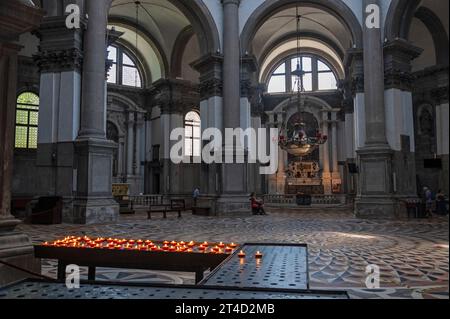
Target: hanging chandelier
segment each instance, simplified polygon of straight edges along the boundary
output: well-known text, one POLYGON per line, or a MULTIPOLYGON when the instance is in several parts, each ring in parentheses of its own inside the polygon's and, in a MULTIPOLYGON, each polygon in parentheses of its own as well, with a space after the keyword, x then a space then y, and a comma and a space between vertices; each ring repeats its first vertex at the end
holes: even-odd
MULTIPOLYGON (((284 118, 280 128, 279 147, 291 155, 301 158, 308 156, 328 141, 328 137, 324 135, 317 129, 315 136, 309 136, 306 132, 307 127, 304 121, 305 101, 305 97, 304 80, 305 72, 303 69, 303 63, 300 50, 300 27, 301 17, 298 6, 296 8, 296 23, 297 45, 297 67, 291 74, 295 77, 295 81, 293 88, 297 90, 296 94, 293 94, 287 106, 288 107, 296 102, 299 116, 299 121, 293 124, 293 127, 290 128, 288 119, 284 118)), ((286 110, 282 110, 285 117, 286 110)))

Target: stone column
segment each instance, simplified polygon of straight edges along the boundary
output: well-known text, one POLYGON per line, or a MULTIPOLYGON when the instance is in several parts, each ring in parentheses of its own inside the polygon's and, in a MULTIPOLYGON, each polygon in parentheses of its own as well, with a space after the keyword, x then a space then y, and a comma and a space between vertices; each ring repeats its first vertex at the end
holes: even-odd
MULTIPOLYGON (((330 146, 331 138, 328 142, 321 146, 322 160, 322 178, 324 189, 325 194, 331 194, 332 176, 330 166, 330 146)), ((322 134, 329 137, 329 112, 325 111, 322 114, 322 134)))
POLYGON ((89 18, 88 27, 84 36, 84 53, 82 87, 82 96, 80 129, 76 143, 77 163, 78 167, 77 176, 77 189, 72 222, 85 224, 111 222, 115 222, 118 218, 119 208, 112 196, 112 162, 113 152, 117 145, 106 139, 106 111, 105 72, 107 47, 106 40, 107 19, 111 0, 86 1, 86 10, 89 18))
POLYGON ((134 174, 133 164, 134 154, 134 132, 135 118, 134 120, 135 113, 133 112, 128 112, 127 131, 127 174, 130 179, 134 174))
POLYGON ((135 162, 136 168, 135 173, 137 180, 137 193, 139 194, 144 192, 143 181, 144 183, 144 172, 141 163, 146 160, 142 157, 144 154, 144 146, 142 145, 143 139, 143 129, 144 123, 143 114, 139 113, 137 114, 136 133, 136 139, 135 146, 136 144, 135 155, 135 162))
POLYGON ((358 49, 351 49, 346 52, 344 64, 348 72, 348 77, 344 89, 345 98, 344 103, 346 124, 347 162, 347 179, 346 184, 349 195, 347 200, 353 201, 356 194, 358 181, 357 174, 350 172, 349 165, 355 166, 357 156, 356 151, 360 148, 364 146, 366 133, 365 128, 364 99, 364 78, 363 51, 358 49))
MULTIPOLYGON (((20 34, 30 31, 38 27, 44 13, 40 10, 23 4, 18 1, 0 1, 0 8, 0 135, 0 259, 23 268, 38 272, 40 271, 40 265, 34 258, 34 251, 28 236, 17 231, 16 227, 20 222, 11 215, 10 205, 11 201, 11 188, 13 164, 14 136, 15 115, 17 94, 17 56, 21 47, 15 44, 20 34)), ((22 279, 27 275, 0 264, 0 286, 22 279)))
POLYGON ((38 139, 37 159, 36 163, 38 176, 36 187, 39 191, 37 195, 61 196, 64 200, 63 211, 63 222, 70 222, 73 210, 73 188, 76 168, 74 142, 78 136, 80 120, 81 88, 81 69, 83 61, 83 35, 87 22, 82 18, 80 29, 68 29, 65 22, 66 18, 61 11, 58 16, 47 16, 42 23, 38 32, 40 36, 39 51, 34 57, 40 71, 40 101, 38 139))
MULTIPOLYGON (((200 95, 200 109, 202 124, 202 133, 209 128, 216 128, 223 132, 223 90, 222 71, 223 57, 218 55, 207 55, 194 62, 192 65, 200 74, 200 83, 199 87, 200 95)), ((220 163, 214 163, 209 165, 202 165, 201 172, 202 178, 201 191, 202 195, 207 196, 215 200, 219 194, 220 168, 220 163)), ((210 141, 203 141, 204 145, 210 141)), ((214 211, 215 214, 215 207, 211 207, 214 211)))
POLYGON ((332 145, 332 155, 331 153, 332 159, 332 192, 333 190, 333 185, 339 184, 342 185, 341 176, 339 168, 338 149, 339 148, 338 141, 338 133, 337 126, 338 124, 337 111, 331 113, 331 127, 332 131, 331 135, 332 145))
POLYGON ((223 53, 224 57, 223 66, 223 88, 224 110, 224 114, 223 116, 225 128, 235 128, 240 127, 241 122, 240 117, 240 49, 239 18, 239 10, 240 0, 222 0, 223 8, 223 15, 224 19, 223 24, 223 53))
MULTIPOLYGON (((223 74, 223 92, 224 104, 223 108, 224 128, 234 129, 241 127, 240 92, 240 58, 239 25, 239 10, 240 0, 222 0, 223 8, 223 51, 224 55, 223 74)), ((248 203, 248 193, 254 191, 247 188, 248 176, 248 164, 247 155, 242 145, 243 137, 238 136, 233 146, 227 144, 224 150, 225 154, 234 154, 234 164, 222 164, 221 196, 217 204, 217 209, 220 213, 225 214, 236 212, 249 212, 248 203)))
MULTIPOLYGON (((387 142, 386 133, 386 120, 384 98, 384 67, 381 32, 380 28, 368 28, 363 23, 364 54, 364 82, 365 100, 364 104, 366 136, 364 146, 357 151, 359 166, 359 182, 358 193, 355 204, 355 215, 363 218, 391 218, 396 216, 397 209, 396 202, 393 197, 392 152, 387 142)), ((379 5, 379 0, 363 0, 363 8, 371 4, 379 5)), ((364 20, 367 15, 364 8, 364 20)))
POLYGON ((396 189, 394 191, 397 199, 407 199, 417 197, 417 181, 415 157, 415 135, 412 90, 414 78, 411 72, 411 61, 419 56, 423 50, 419 48, 415 47, 405 40, 397 39, 384 44, 385 86, 386 124, 387 140, 393 152, 393 171, 395 178, 396 189))

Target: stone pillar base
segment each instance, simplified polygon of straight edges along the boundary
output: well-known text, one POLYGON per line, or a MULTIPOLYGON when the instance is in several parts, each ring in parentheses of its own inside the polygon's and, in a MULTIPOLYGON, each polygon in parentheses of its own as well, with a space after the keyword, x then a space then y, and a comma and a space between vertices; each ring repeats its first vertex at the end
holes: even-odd
POLYGON ((79 198, 75 199, 73 206, 73 211, 71 215, 66 215, 64 221, 65 222, 75 224, 95 224, 114 223, 118 221, 119 213, 119 205, 114 199, 110 198, 96 198, 91 197, 87 198, 79 198))
POLYGON ((392 161, 393 151, 385 145, 377 145, 358 150, 360 171, 359 178, 359 190, 358 195, 355 201, 355 215, 360 218, 374 218, 372 219, 386 218, 390 219, 398 217, 398 202, 395 198, 393 192, 392 167, 392 161))
POLYGON ((248 194, 244 196, 242 195, 221 195, 217 200, 215 206, 216 215, 221 216, 227 216, 235 214, 244 214, 251 215, 251 207, 248 194))
POLYGON ((324 187, 324 194, 327 195, 331 195, 332 193, 332 174, 330 173, 323 173, 322 178, 322 183, 324 187))
MULTIPOLYGON (((17 225, 19 221, 11 220, 0 220, 0 259, 8 263, 28 270, 39 274, 41 270, 41 265, 39 259, 34 258, 34 249, 27 235, 12 231, 6 231, 13 224, 17 225)), ((29 274, 16 270, 4 265, 0 264, 0 287, 19 280, 31 277, 29 274)))
POLYGON ((388 197, 369 196, 361 198, 361 197, 356 198, 355 203, 355 215, 357 218, 370 219, 395 219, 400 217, 400 208, 398 205, 398 201, 394 200, 396 198, 388 197))
POLYGON ((76 224, 84 224, 111 223, 117 221, 119 213, 119 204, 112 198, 112 154, 117 145, 111 141, 94 139, 76 141, 77 165, 77 193, 73 205, 73 210, 71 215, 66 215, 64 221, 76 224))

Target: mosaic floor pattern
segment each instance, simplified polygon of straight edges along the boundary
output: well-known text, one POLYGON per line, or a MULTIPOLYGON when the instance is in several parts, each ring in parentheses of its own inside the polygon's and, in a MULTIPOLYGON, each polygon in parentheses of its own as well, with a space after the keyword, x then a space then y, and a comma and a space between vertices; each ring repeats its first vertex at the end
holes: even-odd
MULTIPOLYGON (((20 230, 28 234, 35 244, 69 235, 80 235, 127 238, 138 238, 155 240, 216 241, 243 243, 248 242, 283 243, 306 243, 309 247, 310 288, 329 289, 344 289, 348 291, 351 298, 428 298, 449 299, 449 237, 448 218, 437 218, 429 220, 409 220, 399 221, 355 219, 350 212, 327 210, 316 210, 312 211, 297 211, 273 212, 266 216, 220 217, 200 217, 187 214, 180 220, 174 217, 166 220, 156 218, 148 221, 143 213, 130 216, 122 216, 119 223, 115 224, 83 226, 67 225, 38 226, 34 225, 21 225, 20 230), (366 265, 378 265, 381 271, 381 290, 366 290, 366 265)), ((173 283, 178 284, 193 284, 194 278, 192 274, 184 273, 105 269, 99 268, 98 279, 113 281, 173 283)), ((42 273, 56 278, 56 262, 48 260, 42 260, 42 273)))

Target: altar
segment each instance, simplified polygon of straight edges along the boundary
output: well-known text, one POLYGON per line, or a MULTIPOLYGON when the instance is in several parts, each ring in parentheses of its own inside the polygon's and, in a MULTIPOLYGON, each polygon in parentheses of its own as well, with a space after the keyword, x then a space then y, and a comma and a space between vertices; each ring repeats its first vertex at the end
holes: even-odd
POLYGON ((289 164, 286 174, 286 185, 285 194, 296 194, 300 193, 312 195, 320 195, 324 194, 324 187, 322 181, 320 165, 317 161, 302 162, 298 162, 294 161, 289 164))

